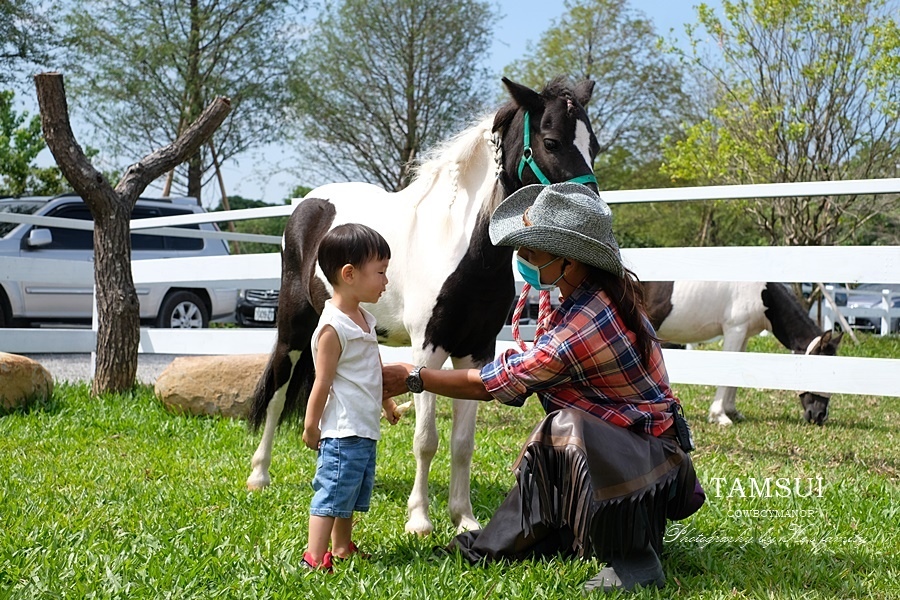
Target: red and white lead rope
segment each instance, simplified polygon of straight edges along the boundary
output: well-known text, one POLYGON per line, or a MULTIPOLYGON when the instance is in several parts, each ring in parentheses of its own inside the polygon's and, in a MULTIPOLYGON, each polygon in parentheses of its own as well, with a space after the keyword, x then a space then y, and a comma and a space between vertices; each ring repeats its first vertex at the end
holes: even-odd
MULTIPOLYGON (((523 351, 529 350, 525 342, 521 339, 519 327, 519 322, 524 309, 527 304, 529 293, 532 288, 528 283, 524 283, 519 297, 514 310, 511 323, 513 339, 523 351)), ((536 327, 534 340, 536 341, 541 335, 547 331, 551 309, 550 298, 550 293, 546 290, 539 290, 539 299, 538 322, 536 327)))

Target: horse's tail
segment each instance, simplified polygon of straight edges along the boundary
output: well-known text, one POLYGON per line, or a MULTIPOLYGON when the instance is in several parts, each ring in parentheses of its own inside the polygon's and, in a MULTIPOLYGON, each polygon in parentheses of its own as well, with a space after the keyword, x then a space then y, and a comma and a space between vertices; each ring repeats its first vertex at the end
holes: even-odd
POLYGON ((284 247, 282 253, 282 278, 277 317, 277 342, 256 387, 249 414, 248 424, 252 430, 257 430, 266 419, 269 402, 277 391, 287 384, 280 422, 286 417, 304 414, 315 373, 310 348, 311 338, 328 295, 324 285, 315 275, 318 248, 322 238, 330 228, 336 213, 334 206, 326 200, 311 198, 300 203, 289 218, 284 235, 284 247))

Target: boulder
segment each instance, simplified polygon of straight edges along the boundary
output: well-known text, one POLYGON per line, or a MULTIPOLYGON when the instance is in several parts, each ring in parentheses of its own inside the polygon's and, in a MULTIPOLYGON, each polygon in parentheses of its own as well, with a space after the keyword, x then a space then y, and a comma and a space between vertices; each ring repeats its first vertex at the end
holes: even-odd
POLYGON ((168 410, 180 414, 220 416, 243 419, 248 416, 255 388, 269 358, 268 354, 252 355, 202 356, 178 357, 158 377, 155 384, 156 394, 168 410))
POLYGON ((27 357, 0 352, 0 408, 10 410, 24 405, 33 400, 47 401, 53 391, 53 380, 51 374, 39 363, 27 357))

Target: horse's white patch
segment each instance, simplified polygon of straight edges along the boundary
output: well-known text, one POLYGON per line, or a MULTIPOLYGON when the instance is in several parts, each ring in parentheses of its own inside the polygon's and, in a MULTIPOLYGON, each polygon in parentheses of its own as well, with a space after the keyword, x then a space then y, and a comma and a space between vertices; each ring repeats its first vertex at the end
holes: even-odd
POLYGON ((593 164, 590 153, 590 141, 591 137, 587 126, 583 121, 579 120, 576 123, 574 145, 582 155, 588 168, 592 170, 593 164))
POLYGON ((816 348, 820 341, 822 336, 817 336, 812 339, 807 348, 804 355, 810 355, 812 351, 816 348))

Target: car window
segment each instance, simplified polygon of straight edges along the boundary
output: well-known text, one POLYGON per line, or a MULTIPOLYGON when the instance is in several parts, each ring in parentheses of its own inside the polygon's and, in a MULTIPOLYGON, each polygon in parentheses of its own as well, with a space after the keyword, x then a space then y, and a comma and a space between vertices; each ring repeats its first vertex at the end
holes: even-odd
MULTIPOLYGON (((42 202, 2 202, 0 205, 0 212, 16 214, 33 214, 45 204, 42 202)), ((0 238, 4 237, 8 234, 15 228, 19 226, 19 223, 0 221, 0 238)))
MULTIPOLYGON (((204 246, 204 240, 200 238, 192 238, 172 237, 166 236, 164 239, 166 249, 180 251, 193 251, 202 250, 204 246)), ((161 208, 162 216, 175 216, 189 214, 193 214, 189 211, 185 211, 169 208, 161 208)), ((199 224, 192 225, 182 225, 177 227, 184 229, 200 230, 199 224)))
MULTIPOLYGON (((133 251, 138 250, 164 250, 164 240, 163 236, 146 234, 131 234, 131 245, 133 251)), ((136 206, 132 213, 132 219, 141 219, 161 216, 159 209, 136 206)))
MULTIPOLYGON (((93 231, 58 227, 49 227, 53 239, 51 244, 45 247, 49 249, 66 250, 93 250, 93 231)), ((47 216, 91 221, 92 217, 86 204, 62 206, 52 212, 47 216)))

